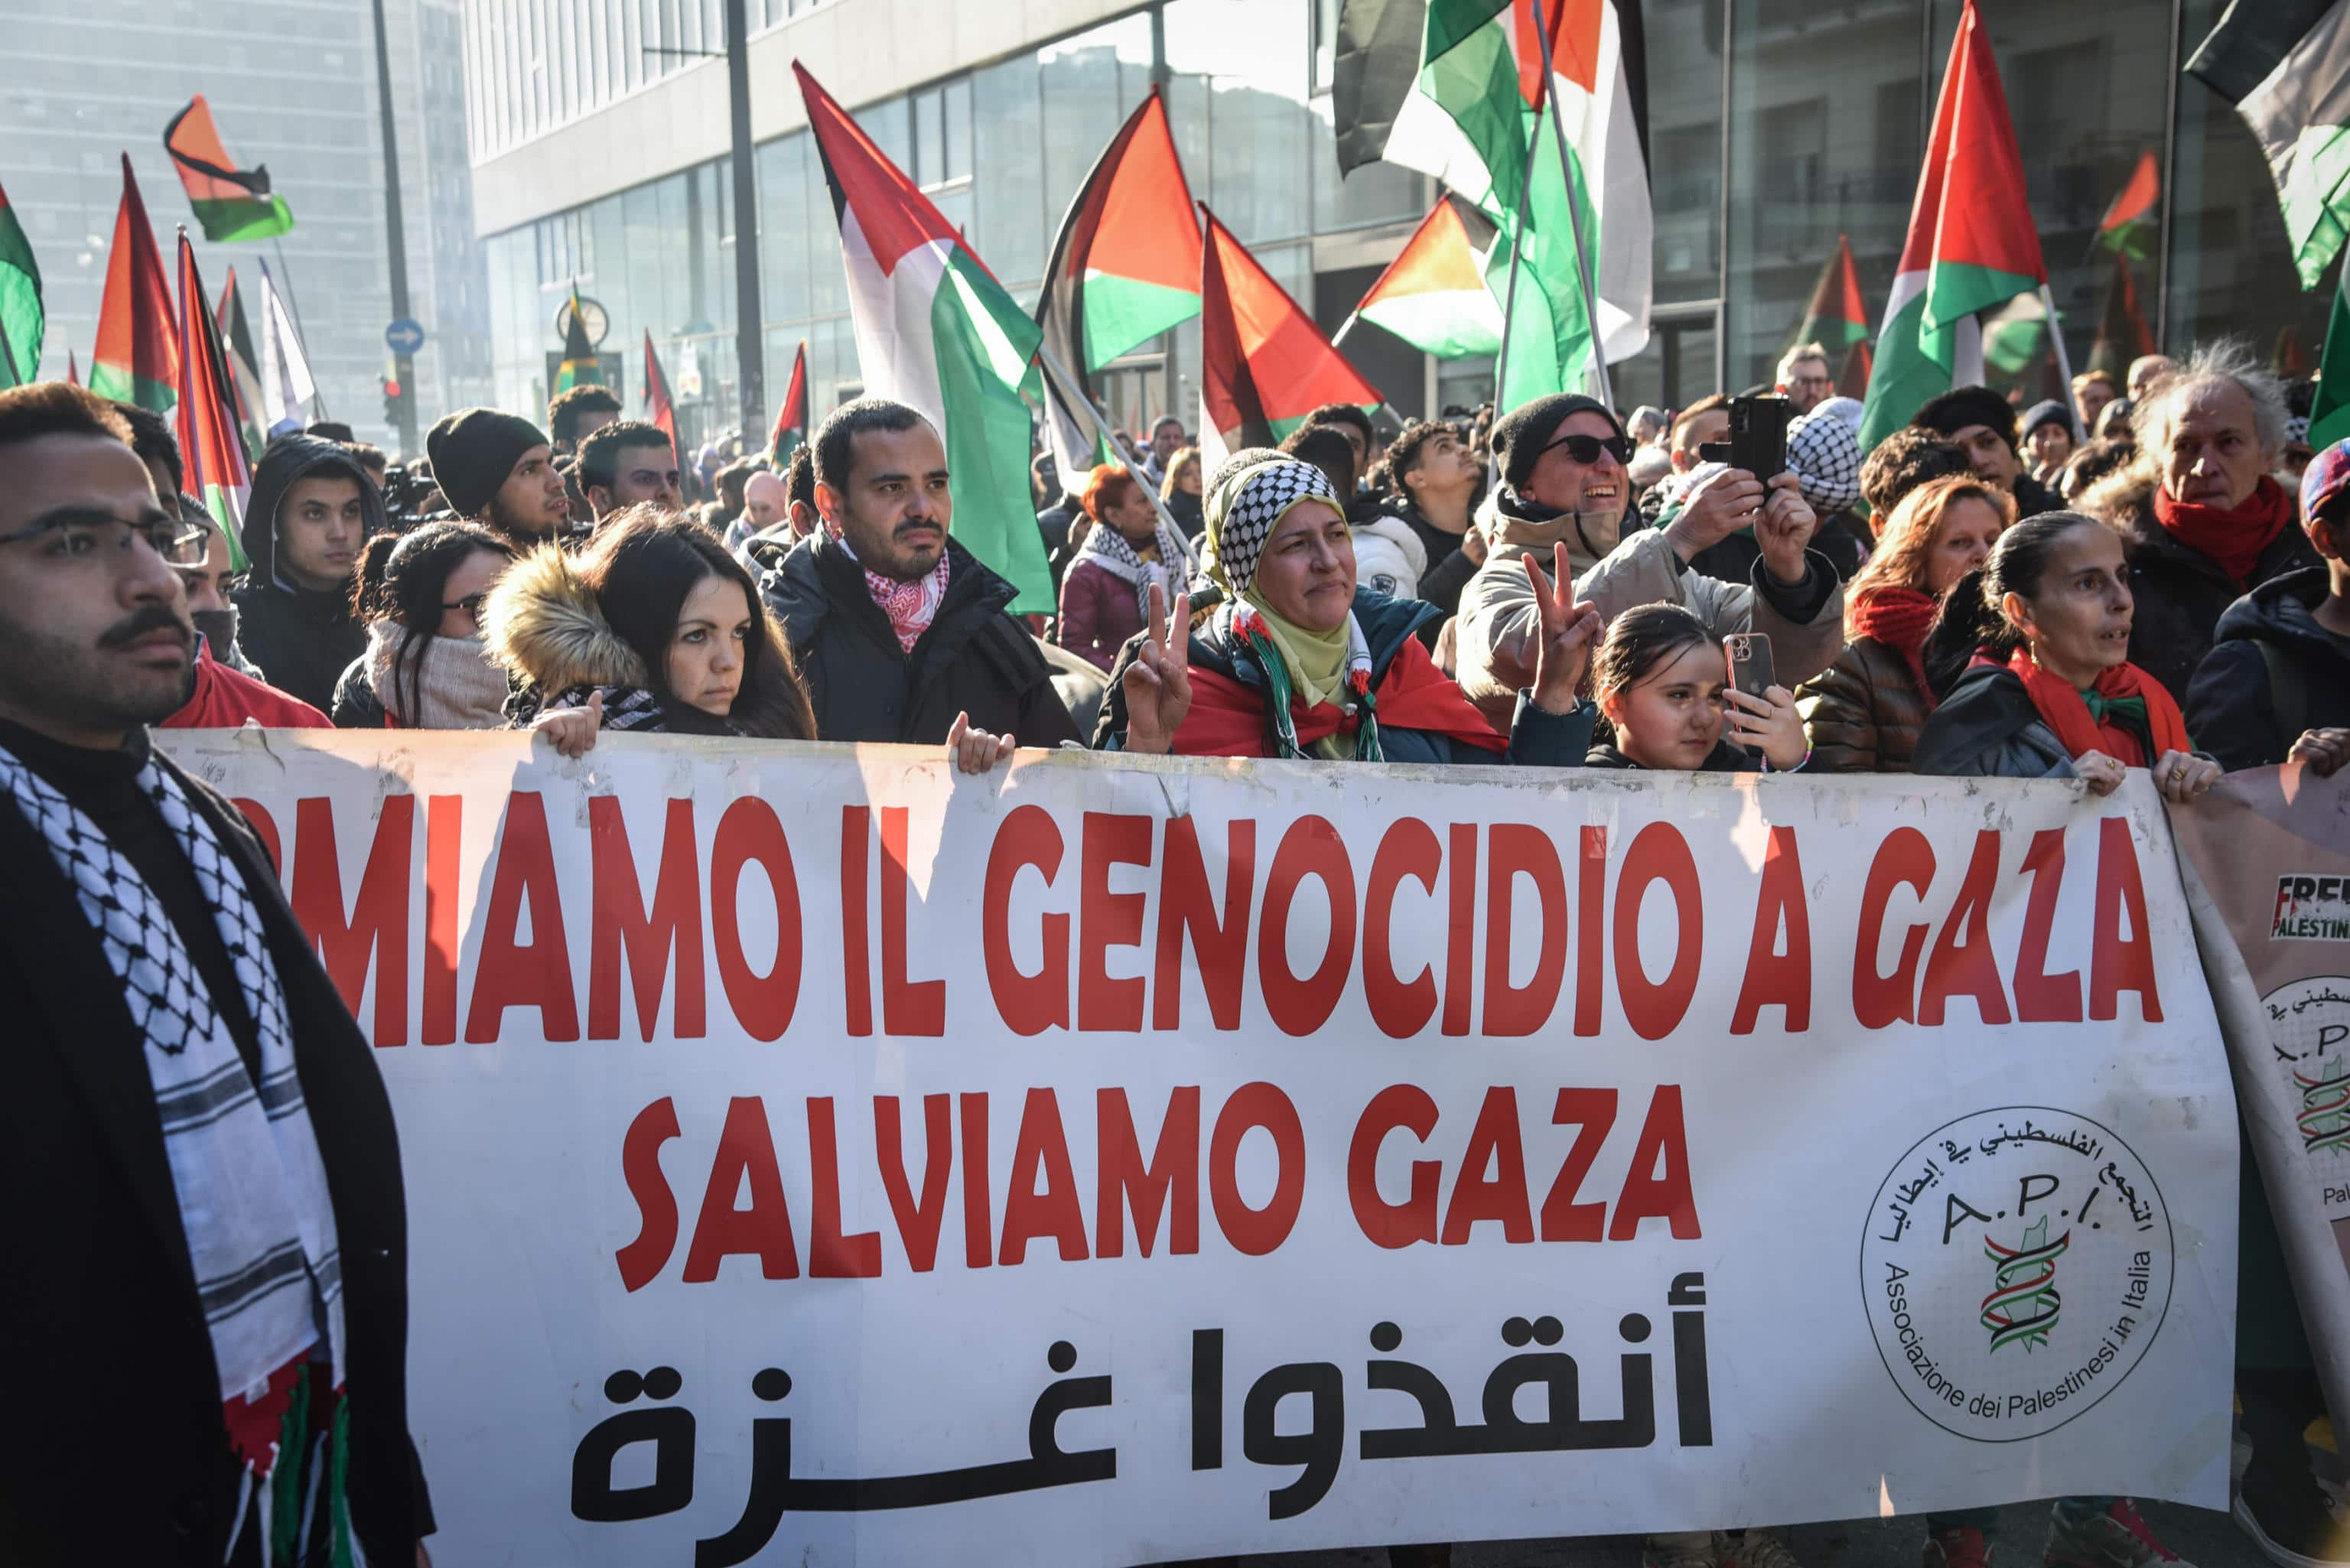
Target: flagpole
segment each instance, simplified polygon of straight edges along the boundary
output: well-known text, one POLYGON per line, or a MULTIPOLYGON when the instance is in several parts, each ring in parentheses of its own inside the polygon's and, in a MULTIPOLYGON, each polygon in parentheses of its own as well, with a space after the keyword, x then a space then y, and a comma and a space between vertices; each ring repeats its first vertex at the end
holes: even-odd
POLYGON ((2064 399, 2071 424, 2080 441, 2086 442, 2091 433, 2084 430, 2074 388, 2068 353, 2049 285, 2043 281, 2038 291, 2045 311, 2060 374, 2064 389, 2064 399))
POLYGON ((1113 452, 1144 494, 1149 498, 1163 527, 1183 552, 1188 571, 1197 571, 1199 559, 1182 528, 1176 523, 1159 493, 1114 435, 1106 416, 1054 354, 1040 342, 1037 356, 1050 376, 1061 385, 1063 396, 1075 401, 1089 418, 1104 445, 1113 452))
MULTIPOLYGON (((1537 119, 1542 119, 1544 104, 1550 108, 1549 117, 1559 158, 1576 257, 1578 276, 1586 306, 1596 383, 1599 400, 1612 410, 1614 406, 1599 320, 1594 275, 1579 207, 1575 199, 1574 165, 1566 146, 1562 116, 1557 112, 1551 33, 1558 16, 1563 14, 1563 0, 1549 17, 1540 15, 1541 0, 1527 0, 1530 6, 1536 8, 1536 28, 1544 73, 1544 99, 1537 106, 1537 119)), ((1525 195, 1530 202, 1530 179, 1525 195)))

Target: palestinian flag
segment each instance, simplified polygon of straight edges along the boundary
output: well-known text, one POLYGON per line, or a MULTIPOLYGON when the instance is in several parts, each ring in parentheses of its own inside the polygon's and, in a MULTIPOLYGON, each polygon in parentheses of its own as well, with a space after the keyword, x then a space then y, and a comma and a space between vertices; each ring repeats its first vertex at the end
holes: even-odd
POLYGON ((1274 446, 1299 427, 1313 410, 1327 403, 1352 403, 1374 410, 1382 399, 1326 338, 1313 321, 1203 205, 1207 234, 1201 270, 1201 447, 1210 471, 1232 451, 1253 446, 1274 446))
POLYGON ((2144 254, 2147 228, 2157 215, 2160 198, 2160 171, 2154 151, 2143 148, 2131 174, 2099 222, 2097 241, 2118 253, 2138 257, 2144 254))
POLYGON ((284 198, 273 194, 266 167, 237 170, 221 141, 206 99, 199 93, 168 124, 163 140, 209 243, 267 239, 287 233, 293 226, 293 218, 284 198))
POLYGON ((1443 358, 1493 355, 1500 348, 1503 324, 1501 306, 1485 283, 1486 263, 1500 231, 1466 201, 1449 193, 1441 196, 1401 251, 1370 287, 1332 341, 1341 342, 1357 320, 1369 321, 1426 354, 1443 358))
POLYGON ((944 441, 951 482, 953 534, 975 556, 1015 585, 1014 613, 1051 613, 1055 603, 1052 581, 1029 494, 1032 419, 1021 389, 1035 386, 1031 367, 1042 333, 937 209, 805 69, 794 65, 837 218, 860 369, 868 395, 894 398, 920 410, 944 441))
POLYGON ((81 386, 78 367, 78 359, 75 352, 69 349, 67 381, 69 385, 81 386))
MULTIPOLYGON (((1157 335, 1200 314, 1200 235, 1188 185, 1172 140, 1163 98, 1155 86, 1107 144, 1068 208, 1056 235, 1035 315, 1045 350, 1093 399, 1090 375, 1157 335)), ((1072 483, 1097 464, 1114 460, 1087 414, 1071 405, 1050 376, 1045 380, 1048 434, 1061 475, 1072 483)))
POLYGON ((1485 271, 1490 290, 1504 299, 1513 244, 1522 255, 1500 402, 1503 408, 1577 384, 1594 363, 1575 234, 1578 214, 1598 304, 1599 337, 1609 361, 1637 355, 1648 342, 1653 221, 1647 173, 1644 44, 1638 0, 1346 0, 1338 22, 1333 109, 1342 171, 1379 159, 1430 173, 1481 209, 1508 243, 1493 246, 1485 271), (1565 131, 1573 180, 1552 148, 1537 149, 1527 182, 1529 139, 1555 137, 1543 114, 1555 113, 1565 131), (1544 83, 1537 7, 1551 29, 1554 77, 1544 83))
POLYGON ((795 452, 806 441, 808 431, 806 353, 806 345, 803 338, 796 352, 786 394, 772 431, 766 461, 770 469, 780 475, 785 471, 795 452))
POLYGON ((249 452, 256 458, 265 442, 260 415, 263 405, 258 359, 234 266, 228 269, 223 293, 214 312, 214 322, 227 357, 236 398, 236 413, 249 452))
POLYGON ((2024 198, 2025 180, 2004 95, 1980 15, 1970 0, 1959 23, 1913 206, 1909 227, 1877 341, 1860 435, 1864 452, 1911 420, 1926 401, 1956 387, 1980 383, 1984 370, 1981 313, 2045 285, 2047 275, 2033 222, 2024 198))
POLYGON ((1815 343, 1826 349, 1833 363, 1839 350, 1867 341, 1869 326, 1848 236, 1840 234, 1836 254, 1825 265, 1789 348, 1815 343))
POLYGON ((258 304, 263 326, 258 365, 263 405, 257 410, 268 435, 303 428, 317 389, 300 337, 265 262, 262 265, 261 296, 258 304))
POLYGON ((123 183, 99 321, 89 389, 100 396, 162 412, 172 408, 179 374, 176 319, 154 237, 126 153, 121 158, 123 183))
POLYGON ((2321 361, 2312 408, 2307 441, 2314 451, 2321 452, 2336 441, 2350 438, 2350 295, 2338 280, 2321 354, 2321 361))
POLYGON ((677 436, 673 406, 668 382, 660 366, 648 327, 643 334, 643 378, 647 420, 667 435, 673 455, 677 452, 677 436))
POLYGON ((566 339, 552 396, 559 395, 577 385, 602 383, 601 369, 594 345, 590 343, 585 331, 576 279, 572 286, 570 309, 566 318, 566 339))
POLYGON ((0 389, 36 380, 45 332, 45 313, 39 268, 22 228, 5 195, 0 190, 0 389))
POLYGON ((1981 317, 1981 349, 1987 381, 1995 379, 2006 383, 2023 384, 2035 366, 2050 353, 2048 310, 2037 292, 2018 296, 1981 317))
POLYGON ((2350 234, 2350 0, 2240 0, 2230 5, 2185 68, 2234 105, 2263 148, 2277 191, 2293 254, 2304 289, 2314 288, 2350 234))
POLYGON ((251 482, 249 461, 234 412, 235 396, 227 357, 208 305, 190 241, 183 228, 178 239, 179 309, 177 431, 188 492, 197 497, 228 540, 233 566, 241 571, 248 563, 241 544, 241 530, 251 482))
POLYGON ((2158 352, 2154 333, 2147 319, 2126 255, 2118 252, 2113 256, 2113 269, 2101 303, 2098 328, 2086 368, 2106 370, 2118 385, 2125 383, 2129 366, 2136 358, 2158 352))

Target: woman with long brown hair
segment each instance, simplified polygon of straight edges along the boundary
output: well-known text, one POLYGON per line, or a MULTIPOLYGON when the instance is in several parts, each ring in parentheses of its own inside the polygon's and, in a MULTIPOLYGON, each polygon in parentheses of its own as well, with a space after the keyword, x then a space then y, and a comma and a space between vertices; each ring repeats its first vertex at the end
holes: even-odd
POLYGON ((1961 577, 1981 565, 2000 534, 2015 521, 2015 504, 2003 491, 1967 474, 1933 480, 1905 495, 1887 521, 1879 545, 1846 588, 1846 646, 1833 665, 1800 687, 1796 699, 1813 749, 1813 769, 1823 772, 1908 773, 1919 732, 1935 704, 1924 675, 1923 649, 1942 599, 1961 577))

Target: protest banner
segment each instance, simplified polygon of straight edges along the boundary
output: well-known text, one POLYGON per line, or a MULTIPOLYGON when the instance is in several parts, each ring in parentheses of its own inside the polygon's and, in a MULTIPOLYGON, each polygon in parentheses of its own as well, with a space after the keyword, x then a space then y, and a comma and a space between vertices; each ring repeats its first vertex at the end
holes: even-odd
POLYGON ((2350 1409, 2350 776, 2324 779, 2299 765, 2230 774, 2193 808, 2174 813, 2193 916, 2213 1002, 2226 1038, 2249 1148, 2258 1166, 2312 1355, 2333 1409, 2350 1409))
POLYGON ((372 1040, 400 1117, 411 1219, 413 1417, 451 1559, 597 1563, 897 1563, 965 1557, 1087 1568, 1246 1551, 1789 1522, 2107 1491, 2225 1504, 2238 1156, 2225 1066, 2180 896, 2169 826, 2141 774, 2106 801, 2051 783, 1543 773, 1026 753, 988 776, 956 775, 933 752, 609 736, 577 763, 519 735, 251 732, 169 734, 174 757, 240 801, 278 856, 292 901, 372 1040))

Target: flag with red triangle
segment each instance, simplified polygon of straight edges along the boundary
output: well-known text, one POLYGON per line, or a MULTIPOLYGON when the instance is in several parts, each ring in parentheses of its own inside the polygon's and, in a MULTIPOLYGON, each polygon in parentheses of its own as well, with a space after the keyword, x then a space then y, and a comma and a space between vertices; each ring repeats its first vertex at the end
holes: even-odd
POLYGON ((672 400, 668 381, 658 358, 649 327, 643 335, 643 379, 647 420, 667 435, 674 456, 677 450, 677 435, 672 400))
POLYGON ((953 537, 1016 587, 1014 613, 1051 613, 1054 587, 1030 494, 1031 415, 1022 388, 1033 387, 1040 329, 932 203, 797 61, 794 66, 838 223, 860 371, 868 394, 895 399, 920 410, 940 434, 949 462, 953 537))
POLYGON ((208 305, 190 241, 183 228, 178 237, 179 312, 177 431, 187 491, 198 499, 228 541, 232 564, 241 571, 247 564, 240 535, 252 479, 248 456, 234 412, 235 395, 226 354, 208 305))
POLYGON ((1837 252, 1824 267, 1790 347, 1818 342, 1834 358, 1839 350, 1868 339, 1869 323, 1847 234, 1839 234, 1837 252))
POLYGON ((126 153, 121 160, 123 183, 99 315, 89 389, 100 396, 160 411, 171 410, 179 377, 178 326, 153 234, 126 153))
POLYGON ((1343 340, 1357 320, 1368 321, 1425 353, 1441 358, 1493 355, 1500 349, 1503 322, 1501 309, 1486 283, 1487 262, 1499 234, 1495 223, 1458 194, 1447 192, 1440 197, 1393 261, 1377 279, 1334 337, 1334 345, 1343 340))
POLYGON ((2144 254, 2147 229, 2158 208, 2161 186, 2159 167, 2153 149, 2142 149, 2133 171, 2099 222, 2098 241, 2111 248, 2135 257, 2144 254))
POLYGON ((1207 235, 1201 268, 1201 448, 1211 470, 1234 449, 1277 444, 1323 404, 1352 403, 1372 411, 1383 400, 1304 311, 1202 203, 1207 235))
POLYGON ((173 117, 165 130, 164 143, 209 243, 267 239, 290 231, 295 223, 284 197, 274 194, 267 169, 260 164, 249 171, 237 168, 222 143, 206 99, 199 93, 173 117))
POLYGON ((1981 383, 1984 376, 1981 313, 2045 285, 2047 273, 2028 202, 2022 162, 1987 34, 1973 0, 1968 0, 1957 29, 1915 198, 1909 227, 1880 331, 1860 434, 1865 452, 1912 420, 1924 402, 1956 387, 1981 383))
MULTIPOLYGON (((1160 333, 1200 314, 1200 233, 1186 180, 1173 142, 1163 97, 1155 86, 1111 139, 1072 202, 1057 232, 1035 315, 1045 351, 1094 399, 1090 375, 1160 333)), ((1087 416, 1069 403, 1056 381, 1047 377, 1048 432, 1061 475, 1073 486, 1096 464, 1114 460, 1087 416)))
POLYGON ((795 452, 805 443, 807 436, 806 343, 804 338, 797 348, 787 390, 772 431, 766 462, 771 470, 780 474, 785 472, 795 452))

